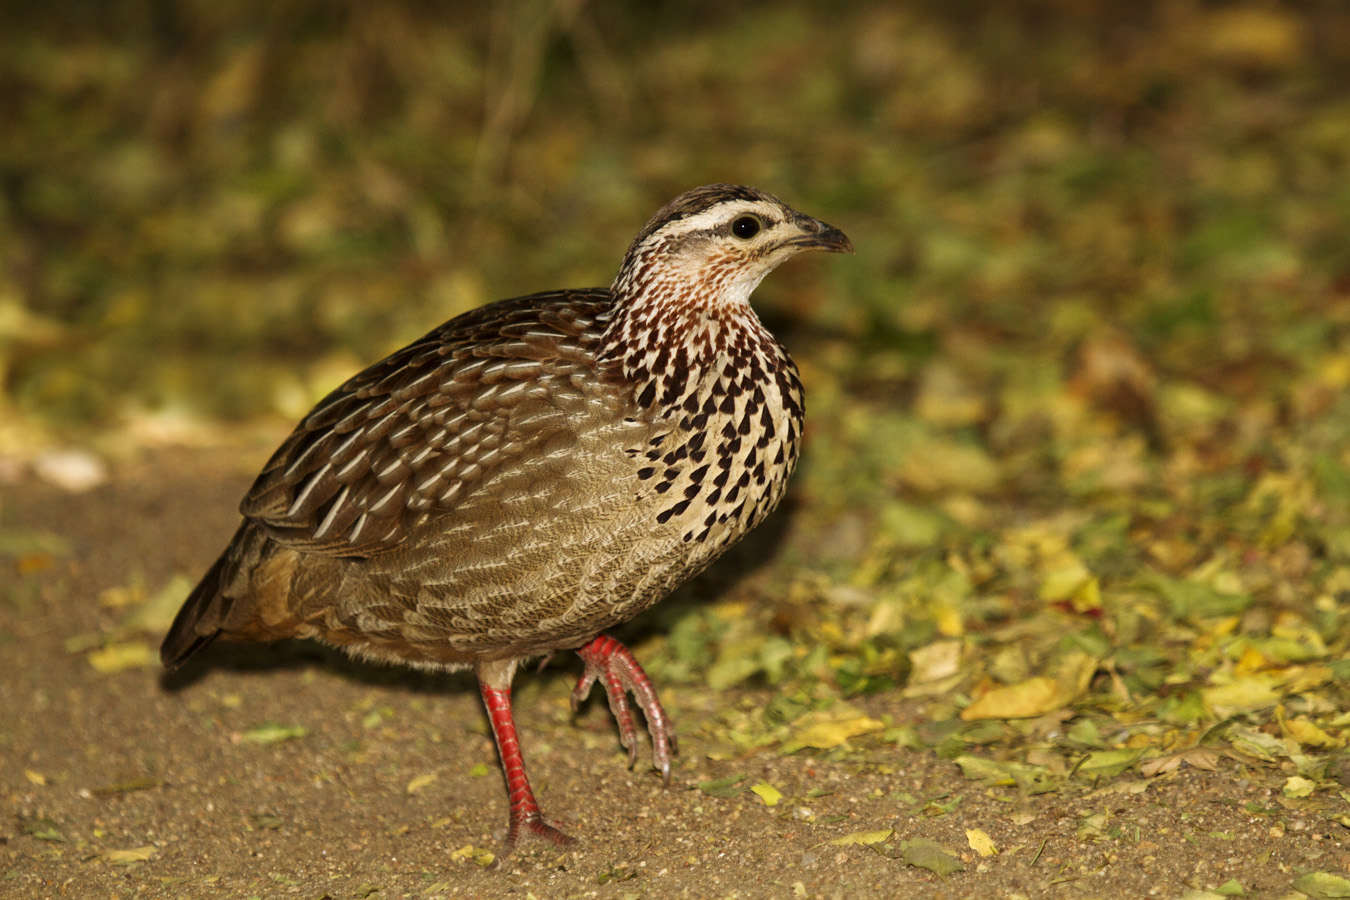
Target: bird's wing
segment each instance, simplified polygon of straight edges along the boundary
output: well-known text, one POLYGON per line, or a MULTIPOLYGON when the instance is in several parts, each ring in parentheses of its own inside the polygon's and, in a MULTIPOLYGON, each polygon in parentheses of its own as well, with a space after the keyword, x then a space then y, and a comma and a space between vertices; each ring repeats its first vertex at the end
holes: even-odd
POLYGON ((575 408, 595 386, 593 346, 609 310, 610 294, 605 288, 534 295, 500 302, 463 314, 349 379, 317 405, 275 453, 241 503, 241 512, 262 527, 274 541, 290 548, 323 555, 367 557, 390 551, 431 515, 449 512, 472 489, 529 453, 556 441, 566 442, 577 426, 575 408))

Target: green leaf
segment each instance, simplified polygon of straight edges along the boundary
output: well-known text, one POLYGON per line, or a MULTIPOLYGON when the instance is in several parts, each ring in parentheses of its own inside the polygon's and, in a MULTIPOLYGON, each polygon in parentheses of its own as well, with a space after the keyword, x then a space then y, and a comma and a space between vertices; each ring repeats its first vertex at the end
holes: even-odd
POLYGON ((956 763, 967 778, 992 786, 1015 785, 1028 794, 1039 794, 1055 789, 1060 780, 1047 768, 1014 762, 1001 762, 970 754, 955 757, 956 763))
POLYGON ((744 790, 740 785, 747 779, 748 775, 740 774, 698 783, 697 789, 711 796, 722 798, 729 798, 737 796, 744 790))
POLYGON ((1322 872, 1317 872, 1304 875, 1294 881, 1291 887, 1307 895, 1314 900, 1347 900, 1350 896, 1350 880, 1334 874, 1322 872))
POLYGON ((916 838, 900 843, 901 859, 905 864, 931 871, 942 877, 965 870, 963 864, 936 842, 925 838, 916 838))
POLYGON ((1195 620, 1233 615, 1244 611, 1253 603, 1253 597, 1248 594, 1236 593, 1223 593, 1200 583, 1153 574, 1145 583, 1167 602, 1169 614, 1175 619, 1195 620))
POLYGON ((1133 767, 1143 753, 1142 749, 1116 749, 1094 751, 1075 767, 1074 774, 1092 778, 1113 777, 1133 767))

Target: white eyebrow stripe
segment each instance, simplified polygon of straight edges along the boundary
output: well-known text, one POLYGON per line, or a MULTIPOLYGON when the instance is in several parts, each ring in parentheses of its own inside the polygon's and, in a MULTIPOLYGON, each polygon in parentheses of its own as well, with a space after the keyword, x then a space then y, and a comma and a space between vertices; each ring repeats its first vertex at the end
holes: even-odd
POLYGON ((754 214, 767 221, 780 219, 779 211, 776 207, 763 201, 736 200, 719 203, 697 214, 669 222, 657 230, 655 234, 669 236, 714 230, 730 219, 743 214, 754 214))

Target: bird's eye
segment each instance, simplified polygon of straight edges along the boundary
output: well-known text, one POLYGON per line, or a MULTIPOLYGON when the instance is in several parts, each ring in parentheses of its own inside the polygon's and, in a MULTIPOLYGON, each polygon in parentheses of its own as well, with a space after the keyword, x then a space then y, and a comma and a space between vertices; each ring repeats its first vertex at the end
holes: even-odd
POLYGON ((749 239, 756 235, 761 229, 761 224, 759 220, 753 216, 746 215, 736 219, 731 226, 732 233, 737 237, 743 239, 749 239))

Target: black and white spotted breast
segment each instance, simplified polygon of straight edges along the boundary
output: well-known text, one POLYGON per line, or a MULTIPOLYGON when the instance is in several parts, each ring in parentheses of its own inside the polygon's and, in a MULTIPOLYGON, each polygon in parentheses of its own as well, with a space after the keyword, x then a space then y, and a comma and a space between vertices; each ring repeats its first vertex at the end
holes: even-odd
POLYGON ((664 416, 671 428, 654 436, 649 447, 629 451, 644 464, 638 471, 643 501, 656 505, 656 523, 678 522, 681 540, 698 548, 694 555, 707 562, 762 521, 779 503, 797 460, 804 414, 803 394, 797 370, 787 353, 766 333, 747 332, 728 344, 702 380, 690 384, 686 393, 664 416))

